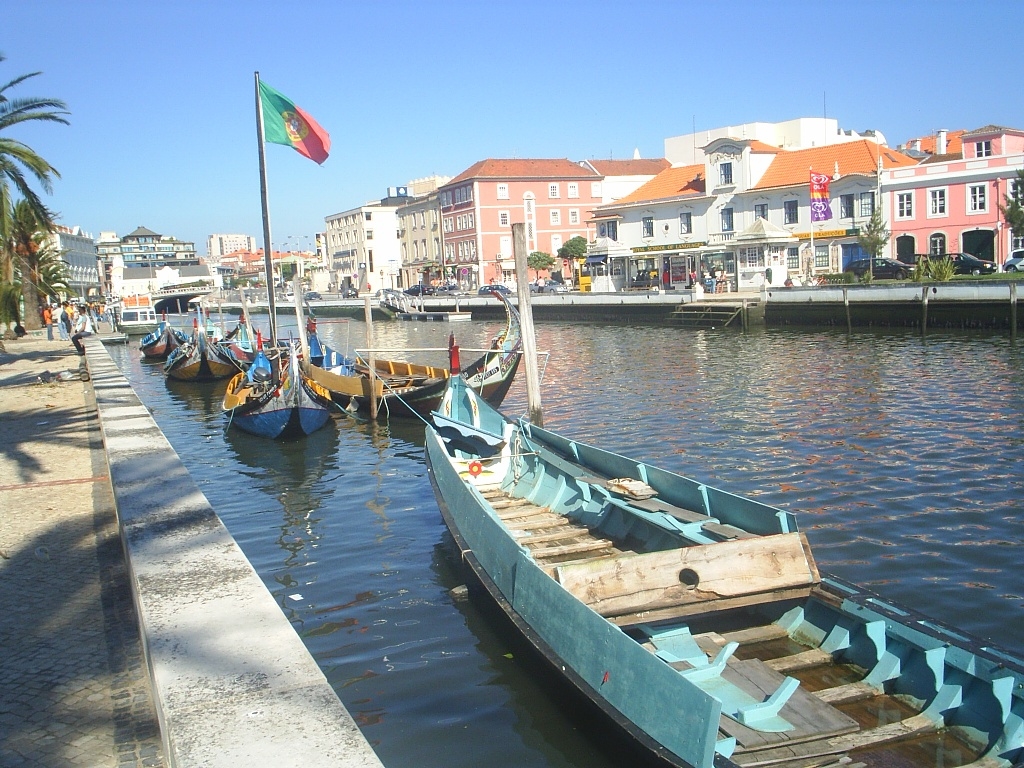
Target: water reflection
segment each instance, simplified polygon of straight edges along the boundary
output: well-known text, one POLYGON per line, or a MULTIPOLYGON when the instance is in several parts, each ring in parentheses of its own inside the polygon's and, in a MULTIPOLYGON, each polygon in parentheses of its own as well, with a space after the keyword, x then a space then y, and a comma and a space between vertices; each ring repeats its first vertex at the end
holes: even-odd
MULTIPOLYGON (((1024 592, 1018 560, 1024 525, 1020 502, 1024 488, 1024 354, 1019 344, 997 335, 895 333, 769 330, 728 334, 663 327, 538 324, 538 349, 550 351, 542 392, 546 425, 578 439, 607 447, 791 510, 810 539, 820 567, 1016 651, 1024 653, 1024 592)), ((424 469, 422 423, 411 419, 379 424, 344 419, 300 445, 247 440, 225 430, 216 383, 178 387, 165 384, 159 367, 140 364, 137 350, 124 350, 119 364, 278 601, 387 765, 600 765, 602 749, 529 670, 500 627, 448 594, 460 577, 439 549, 447 537, 424 469)), ((395 323, 379 327, 382 346, 444 347, 450 327, 440 323, 395 323)), ((365 343, 362 323, 322 325, 333 346, 365 343)), ((460 339, 488 339, 501 324, 472 322, 456 329, 460 339)), ((527 410, 521 379, 513 388, 502 409, 514 416, 527 410)))

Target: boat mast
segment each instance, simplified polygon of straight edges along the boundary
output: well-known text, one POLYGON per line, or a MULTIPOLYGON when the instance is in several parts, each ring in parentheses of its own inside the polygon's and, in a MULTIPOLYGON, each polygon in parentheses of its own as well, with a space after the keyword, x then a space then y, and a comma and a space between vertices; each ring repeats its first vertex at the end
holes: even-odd
POLYGON ((272 348, 277 346, 276 309, 272 260, 272 250, 271 232, 268 199, 268 187, 265 157, 265 138, 259 76, 259 72, 255 71, 255 95, 258 141, 258 147, 261 193, 264 243, 264 257, 270 318, 269 323, 272 348))

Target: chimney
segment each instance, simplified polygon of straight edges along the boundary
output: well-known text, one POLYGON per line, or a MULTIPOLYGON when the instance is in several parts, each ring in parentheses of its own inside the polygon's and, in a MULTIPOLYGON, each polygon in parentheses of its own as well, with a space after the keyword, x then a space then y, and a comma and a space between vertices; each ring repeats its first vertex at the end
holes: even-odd
POLYGON ((936 155, 943 155, 947 153, 947 129, 939 129, 937 137, 936 150, 936 155))
POLYGON ((912 148, 914 151, 921 152, 921 139, 915 139, 912 143, 912 148))

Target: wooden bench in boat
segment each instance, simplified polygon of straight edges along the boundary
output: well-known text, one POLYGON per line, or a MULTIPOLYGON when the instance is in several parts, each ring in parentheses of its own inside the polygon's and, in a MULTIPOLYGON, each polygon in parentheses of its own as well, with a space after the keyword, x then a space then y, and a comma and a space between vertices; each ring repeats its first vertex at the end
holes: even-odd
POLYGON ((801 532, 749 538, 641 554, 629 554, 566 565, 555 569, 555 579, 567 590, 598 613, 618 624, 632 624, 739 607, 795 597, 807 596, 820 579, 805 536, 801 532))

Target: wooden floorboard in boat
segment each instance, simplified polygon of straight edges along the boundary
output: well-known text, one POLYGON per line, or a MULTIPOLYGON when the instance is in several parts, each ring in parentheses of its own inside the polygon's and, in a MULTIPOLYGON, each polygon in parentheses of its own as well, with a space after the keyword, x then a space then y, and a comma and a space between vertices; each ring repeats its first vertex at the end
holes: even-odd
MULTIPOLYGON (((757 731, 724 716, 719 727, 729 735, 736 737, 738 743, 737 752, 810 740, 817 740, 858 731, 860 727, 857 721, 799 687, 778 714, 794 726, 794 730, 777 733, 757 731)), ((742 660, 730 658, 721 676, 758 700, 764 700, 778 689, 784 680, 783 676, 768 667, 758 659, 742 660)))
POLYGON ((780 639, 788 636, 788 632, 782 627, 776 624, 768 624, 720 634, 723 643, 734 642, 744 645, 780 639))
POLYGON ((803 652, 783 657, 776 658, 764 661, 769 667, 783 673, 790 672, 833 663, 832 655, 818 649, 810 649, 803 652))
POLYGON ((866 683, 858 681, 825 689, 821 689, 814 692, 815 696, 826 702, 834 705, 863 700, 877 696, 882 695, 883 691, 866 683))

